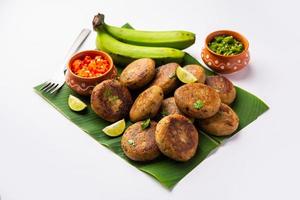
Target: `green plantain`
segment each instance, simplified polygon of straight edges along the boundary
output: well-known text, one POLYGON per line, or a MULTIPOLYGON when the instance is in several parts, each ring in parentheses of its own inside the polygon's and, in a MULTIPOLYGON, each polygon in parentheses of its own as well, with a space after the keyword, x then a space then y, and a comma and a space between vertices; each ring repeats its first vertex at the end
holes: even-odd
POLYGON ((158 64, 162 63, 173 62, 181 63, 183 58, 185 54, 183 51, 172 48, 162 47, 150 47, 140 46, 129 44, 124 43, 119 41, 110 35, 103 29, 97 31, 98 32, 96 40, 96 45, 97 49, 101 49, 101 50, 105 51, 111 55, 115 63, 123 65, 127 64, 136 59, 141 58, 152 58, 156 60, 158 64))
POLYGON ((191 32, 185 31, 147 31, 135 30, 126 28, 122 28, 109 25, 104 23, 104 15, 99 14, 94 17, 93 24, 94 30, 104 29, 111 35, 117 39, 123 42, 131 44, 143 46, 162 47, 167 47, 179 49, 184 49, 194 44, 195 40, 195 34, 191 32))

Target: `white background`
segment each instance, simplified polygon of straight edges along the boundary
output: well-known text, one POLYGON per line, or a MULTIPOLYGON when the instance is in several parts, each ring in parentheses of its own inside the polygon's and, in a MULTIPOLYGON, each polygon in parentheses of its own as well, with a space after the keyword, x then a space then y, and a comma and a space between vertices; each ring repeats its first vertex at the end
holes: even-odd
MULTIPOLYGON (((300 199, 299 189, 300 185, 300 167, 299 156, 300 150, 299 79, 300 58, 299 4, 296 0, 274 1, 251 0, 218 1, 214 0, 176 1, 153 0, 149 1, 124 1, 104 0, 67 2, 57 1, 20 1, 0 0, 0 159, 0 193, 2 200, 57 200, 142 199, 217 199, 229 200, 250 199, 300 199), (158 30, 183 29, 197 33, 197 43, 187 51, 198 58, 206 35, 216 29, 231 29, 242 33, 250 40, 251 63, 247 69, 228 77, 236 84, 259 96, 270 106, 270 110, 228 142, 185 177, 171 192, 162 187, 158 182, 131 166, 98 143, 65 118, 36 94, 32 87, 46 80, 58 67, 72 42, 83 27, 91 28, 92 17, 99 11, 105 13, 107 23, 118 26, 128 21, 138 29, 158 30)), ((94 36, 84 48, 94 48, 94 36)))

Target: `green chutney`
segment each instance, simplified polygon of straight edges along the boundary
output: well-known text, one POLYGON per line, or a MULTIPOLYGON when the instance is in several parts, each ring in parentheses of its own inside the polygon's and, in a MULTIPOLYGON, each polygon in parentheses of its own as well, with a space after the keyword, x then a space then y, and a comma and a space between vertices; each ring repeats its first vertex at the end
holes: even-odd
POLYGON ((244 45, 239 41, 232 36, 228 35, 221 35, 214 37, 214 38, 208 45, 209 48, 214 52, 221 55, 228 56, 232 55, 236 55, 240 53, 244 50, 244 45))

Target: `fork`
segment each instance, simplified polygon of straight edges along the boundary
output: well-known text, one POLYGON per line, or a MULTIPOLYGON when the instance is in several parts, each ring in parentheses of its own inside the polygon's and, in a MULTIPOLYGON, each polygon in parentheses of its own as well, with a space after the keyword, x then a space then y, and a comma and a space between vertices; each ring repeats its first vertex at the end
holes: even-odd
POLYGON ((43 84, 43 86, 40 90, 46 93, 48 93, 52 94, 57 91, 63 86, 65 82, 65 78, 64 73, 66 70, 67 63, 69 59, 74 53, 78 51, 78 50, 91 32, 89 29, 83 29, 79 35, 77 37, 70 48, 64 61, 61 69, 54 73, 54 75, 47 81, 43 84))

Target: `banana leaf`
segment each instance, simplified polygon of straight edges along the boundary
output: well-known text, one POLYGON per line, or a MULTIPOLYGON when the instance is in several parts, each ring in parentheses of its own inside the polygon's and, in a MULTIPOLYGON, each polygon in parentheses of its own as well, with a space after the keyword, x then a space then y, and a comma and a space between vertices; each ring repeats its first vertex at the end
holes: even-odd
MULTIPOLYGON (((213 151, 217 149, 224 140, 229 138, 232 136, 224 137, 219 137, 211 136, 199 130, 200 138, 198 149, 194 157, 187 162, 180 162, 174 161, 164 156, 161 156, 153 162, 142 163, 129 160, 124 154, 120 146, 121 137, 112 138, 105 135, 102 130, 105 126, 109 125, 109 123, 97 116, 92 110, 90 106, 90 99, 86 97, 82 97, 76 94, 65 84, 56 95, 51 95, 40 91, 42 84, 34 87, 35 91, 62 114, 98 142, 111 150, 126 161, 140 170, 154 177, 159 182, 167 188, 171 189, 186 175, 194 168, 202 162, 213 151), (78 97, 85 102, 88 106, 84 113, 78 113, 71 111, 68 105, 68 98, 70 94, 78 97)), ((237 97, 232 106, 233 110, 236 112, 240 119, 240 124, 236 133, 255 120, 259 116, 267 110, 268 106, 260 99, 246 91, 236 86, 237 92, 237 97)), ((201 64, 194 58, 187 53, 186 54, 183 65, 188 64, 201 64)), ((213 72, 206 70, 207 74, 211 75, 213 72)), ((127 127, 131 122, 127 119, 127 127)), ((131 28, 127 23, 126 27, 131 28)), ((120 67, 118 71, 123 70, 120 67)))

